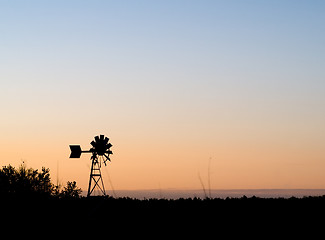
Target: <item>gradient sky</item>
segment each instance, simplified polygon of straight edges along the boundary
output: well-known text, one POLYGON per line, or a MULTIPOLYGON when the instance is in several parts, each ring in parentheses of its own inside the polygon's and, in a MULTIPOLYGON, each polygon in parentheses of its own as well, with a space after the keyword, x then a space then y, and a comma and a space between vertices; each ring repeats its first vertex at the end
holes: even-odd
POLYGON ((325 2, 315 0, 231 1, 176 1, 100 1, 96 0, 20 1, 0 0, 0 164, 17 166, 24 160, 28 167, 39 168, 43 166, 51 169, 52 180, 62 182, 75 180, 86 191, 89 178, 90 156, 84 154, 80 160, 69 159, 69 144, 78 144, 88 150, 93 137, 100 134, 108 135, 113 146, 112 162, 103 171, 106 188, 110 190, 108 174, 115 189, 164 189, 168 188, 195 189, 201 188, 200 177, 207 188, 209 175, 211 188, 221 189, 236 188, 325 188, 325 2))

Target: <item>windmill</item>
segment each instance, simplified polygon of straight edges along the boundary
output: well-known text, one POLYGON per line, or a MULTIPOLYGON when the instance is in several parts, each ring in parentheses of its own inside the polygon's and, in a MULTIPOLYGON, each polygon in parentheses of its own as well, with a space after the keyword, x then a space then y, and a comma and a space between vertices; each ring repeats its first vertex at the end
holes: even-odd
POLYGON ((108 155, 113 154, 111 150, 112 144, 108 143, 109 139, 103 135, 93 137, 95 140, 90 143, 93 146, 87 151, 82 151, 80 145, 70 145, 71 155, 70 153, 70 158, 80 158, 81 153, 93 153, 90 159, 92 162, 89 183, 87 197, 89 197, 94 191, 96 186, 105 197, 106 194, 103 181, 101 174, 101 166, 103 162, 106 165, 107 160, 111 161, 108 155))

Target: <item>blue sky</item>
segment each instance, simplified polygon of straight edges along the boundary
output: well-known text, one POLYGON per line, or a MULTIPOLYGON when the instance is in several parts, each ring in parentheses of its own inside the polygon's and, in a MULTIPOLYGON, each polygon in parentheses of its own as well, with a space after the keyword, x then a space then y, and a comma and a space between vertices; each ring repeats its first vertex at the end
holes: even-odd
POLYGON ((140 1, 124 1, 120 2, 104 1, 28 1, 1 1, 2 59, 4 72, 24 75, 37 83, 44 82, 48 85, 54 81, 54 88, 72 87, 76 82, 82 86, 98 85, 110 88, 121 85, 117 78, 123 78, 127 84, 137 82, 141 85, 160 83, 165 86, 176 82, 182 87, 196 87, 197 83, 209 85, 232 87, 237 84, 241 87, 251 88, 258 87, 260 82, 268 84, 270 77, 276 88, 281 84, 305 88, 307 84, 301 83, 307 77, 316 84, 323 84, 320 76, 324 61, 324 17, 322 13, 324 8, 322 1, 140 1), (44 78, 50 74, 59 76, 54 79, 44 78))

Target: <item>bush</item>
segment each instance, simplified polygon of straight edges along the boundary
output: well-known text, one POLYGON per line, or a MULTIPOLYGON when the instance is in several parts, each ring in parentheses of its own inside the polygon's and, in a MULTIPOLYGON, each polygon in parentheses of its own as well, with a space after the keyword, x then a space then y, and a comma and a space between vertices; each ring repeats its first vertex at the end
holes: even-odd
POLYGON ((59 194, 61 198, 79 198, 82 191, 80 188, 78 188, 75 181, 71 182, 68 181, 66 187, 64 187, 64 190, 59 194))

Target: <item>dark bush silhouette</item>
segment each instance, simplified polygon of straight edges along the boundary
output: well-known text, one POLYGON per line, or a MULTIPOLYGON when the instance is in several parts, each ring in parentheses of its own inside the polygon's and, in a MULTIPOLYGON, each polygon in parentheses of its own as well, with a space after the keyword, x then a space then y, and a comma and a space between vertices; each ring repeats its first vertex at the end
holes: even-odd
POLYGON ((67 182, 67 186, 61 191, 59 186, 55 186, 51 183, 50 172, 49 168, 42 167, 41 171, 31 168, 27 168, 23 162, 17 169, 11 165, 5 166, 0 169, 0 197, 8 197, 31 198, 48 198, 52 197, 63 198, 79 198, 81 193, 81 189, 77 187, 76 182, 67 182))
POLYGON ((3 167, 0 171, 0 195, 23 196, 27 197, 34 196, 42 196, 44 197, 52 195, 53 185, 51 182, 50 179, 49 169, 42 167, 41 173, 40 171, 30 168, 26 168, 25 164, 21 164, 18 169, 16 169, 10 165, 3 167))
POLYGON ((60 197, 67 198, 79 198, 82 191, 80 188, 78 188, 75 181, 71 182, 68 181, 66 187, 64 187, 64 190, 60 193, 60 197))

